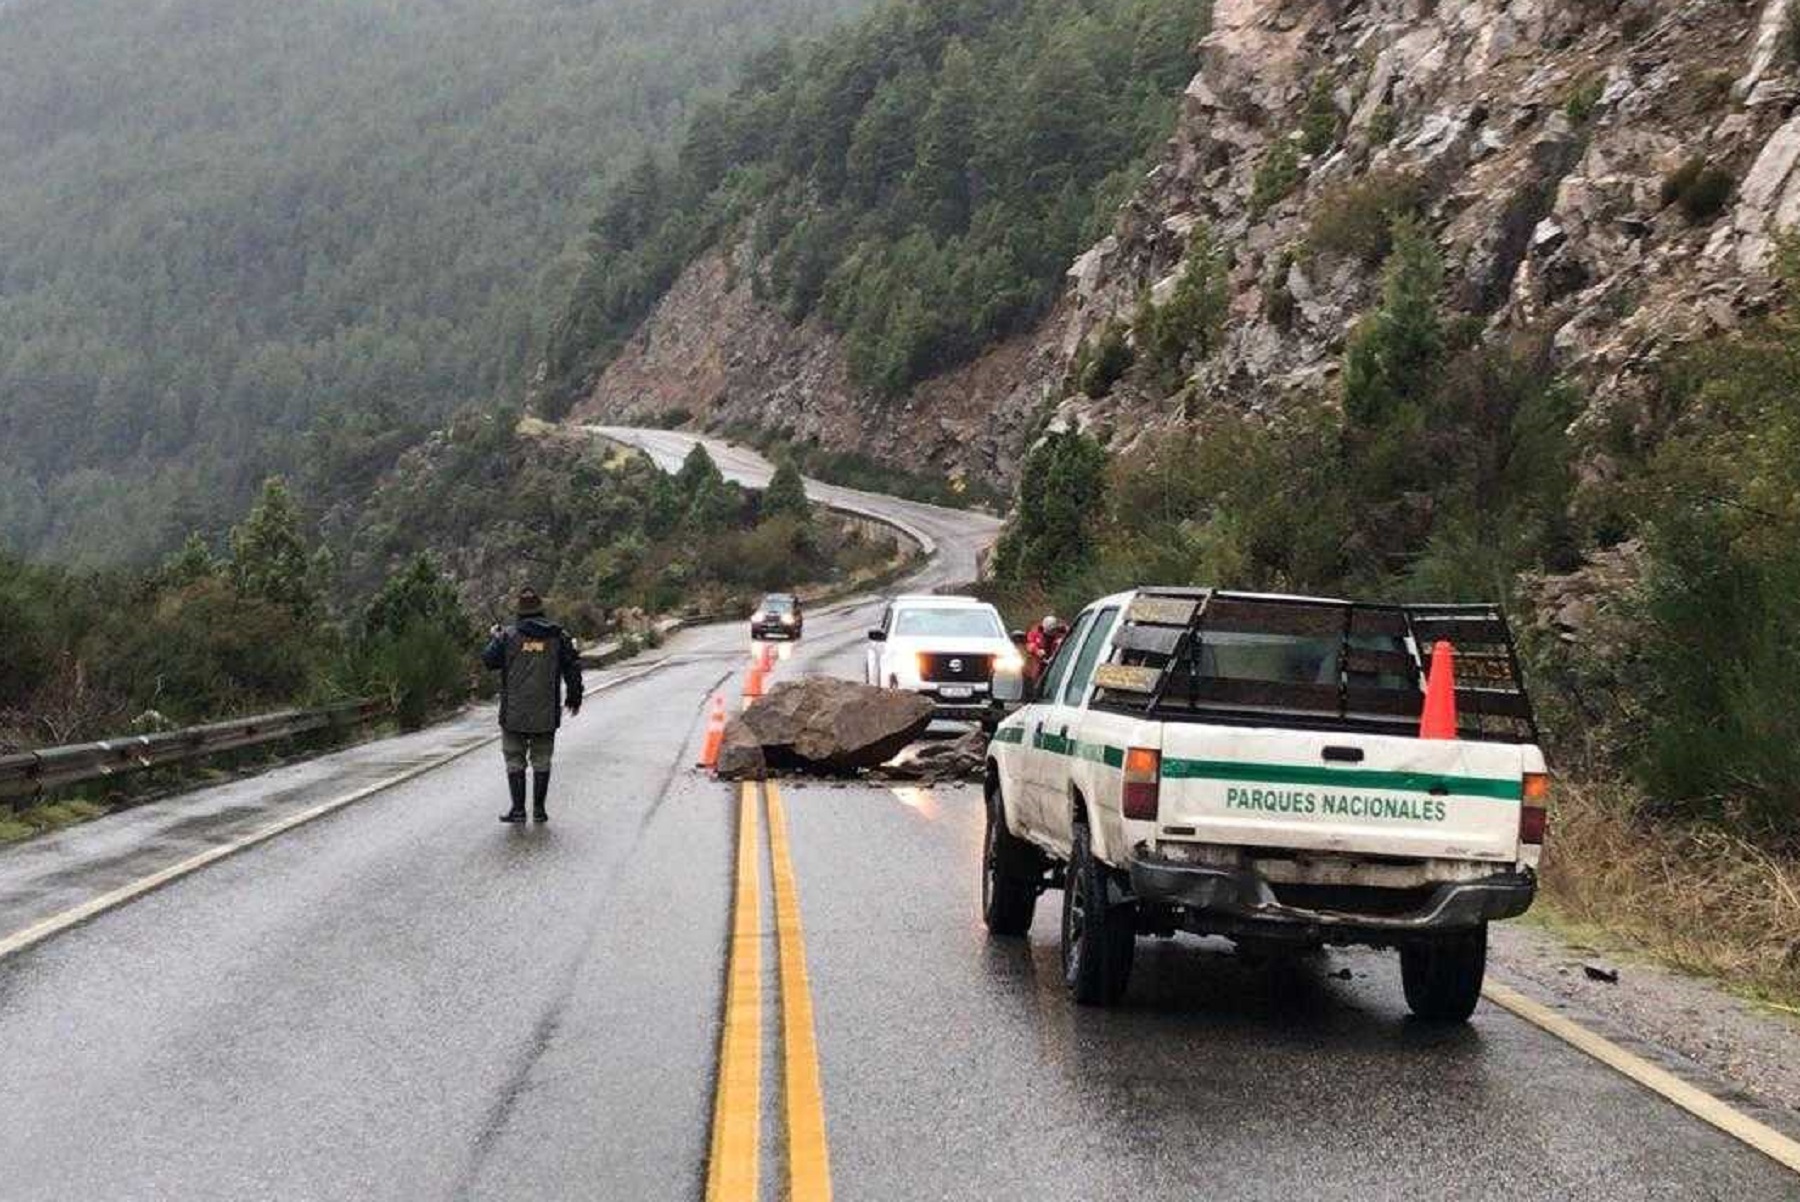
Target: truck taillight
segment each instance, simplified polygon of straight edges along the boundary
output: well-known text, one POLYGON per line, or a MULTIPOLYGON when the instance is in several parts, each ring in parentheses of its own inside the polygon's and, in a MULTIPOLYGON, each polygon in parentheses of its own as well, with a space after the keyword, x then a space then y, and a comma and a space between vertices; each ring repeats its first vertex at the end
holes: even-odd
POLYGON ((1143 821, 1155 821, 1158 815, 1160 774, 1160 754, 1157 750, 1145 748, 1132 748, 1127 751, 1124 762, 1124 782, 1122 798, 1122 812, 1125 819, 1143 821))
POLYGON ((1519 835, 1521 843, 1531 845, 1540 845, 1544 844, 1547 828, 1547 817, 1546 806, 1550 782, 1549 775, 1542 773, 1525 773, 1522 782, 1522 806, 1520 816, 1519 835))

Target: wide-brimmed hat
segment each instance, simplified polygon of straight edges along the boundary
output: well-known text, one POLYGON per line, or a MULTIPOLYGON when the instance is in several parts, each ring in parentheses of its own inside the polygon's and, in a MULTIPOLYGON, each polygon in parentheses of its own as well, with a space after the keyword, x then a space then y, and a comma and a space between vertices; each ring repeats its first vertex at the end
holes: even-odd
POLYGON ((523 617, 541 616, 544 612, 544 607, 542 599, 535 589, 526 586, 518 592, 516 607, 518 616, 523 617))

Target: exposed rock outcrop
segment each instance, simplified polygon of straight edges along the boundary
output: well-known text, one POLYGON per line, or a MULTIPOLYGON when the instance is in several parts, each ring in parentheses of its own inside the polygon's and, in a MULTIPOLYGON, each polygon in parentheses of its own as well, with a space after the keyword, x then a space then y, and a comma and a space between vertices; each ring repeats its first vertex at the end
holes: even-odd
POLYGON ((853 386, 839 342, 817 317, 795 327, 778 310, 754 297, 746 264, 727 252, 714 250, 689 267, 632 340, 603 373, 591 397, 575 411, 576 419, 658 422, 677 410, 693 414, 708 428, 756 427, 882 458, 904 446, 906 466, 1007 486, 1014 477, 1028 426, 1064 367, 1059 348, 1032 335, 997 346, 972 365, 925 382, 903 400, 883 400, 853 386))

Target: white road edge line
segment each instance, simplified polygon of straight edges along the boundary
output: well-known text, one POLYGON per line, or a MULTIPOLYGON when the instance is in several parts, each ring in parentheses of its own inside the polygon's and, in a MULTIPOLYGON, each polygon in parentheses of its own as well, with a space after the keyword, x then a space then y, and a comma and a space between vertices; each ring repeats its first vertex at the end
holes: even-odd
POLYGON ((1800 1173, 1800 1143, 1740 1112, 1718 1098, 1639 1057, 1545 1005, 1497 982, 1488 982, 1481 991, 1488 1000, 1595 1059, 1794 1172, 1800 1173))
MULTIPOLYGON (((211 864, 330 813, 424 775, 499 740, 498 731, 464 747, 412 767, 377 782, 287 816, 231 842, 208 849, 144 877, 58 913, 0 939, 0 961, 211 864)), ((584 697, 628 684, 672 663, 668 657, 584 691, 584 697)))

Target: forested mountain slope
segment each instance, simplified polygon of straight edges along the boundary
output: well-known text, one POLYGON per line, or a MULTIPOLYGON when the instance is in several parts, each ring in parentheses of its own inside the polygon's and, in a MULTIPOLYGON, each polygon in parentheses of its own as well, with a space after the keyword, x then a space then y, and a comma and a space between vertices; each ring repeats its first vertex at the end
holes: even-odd
POLYGON ((457 406, 513 390, 539 355, 543 318, 567 295, 598 186, 683 125, 695 98, 724 88, 748 50, 784 35, 821 29, 856 0, 19 0, 0 6, 0 544, 73 563, 138 558, 178 542, 190 528, 222 530, 269 470, 304 467, 303 494, 315 505, 358 490, 428 427, 457 406))
POLYGON ((1062 274, 1078 250, 1106 230, 1170 129, 1206 7, 1197 0, 915 0, 887 5, 838 38, 763 58, 727 103, 694 121, 674 169, 637 174, 609 196, 596 227, 600 235, 552 346, 542 404, 553 415, 593 389, 596 376, 617 361, 630 380, 601 380, 600 397, 629 393, 640 408, 659 399, 744 404, 732 417, 779 421, 789 394, 859 391, 887 403, 1036 324, 1058 293, 1062 274), (678 333, 654 371, 631 373, 643 345, 632 337, 665 294, 677 302, 670 321, 692 316, 700 327, 691 346, 678 333), (820 329, 824 359, 785 344, 795 327, 820 329), (760 379, 776 385, 779 398, 759 394, 760 379), (726 359, 736 370, 721 377, 712 365, 726 359))

